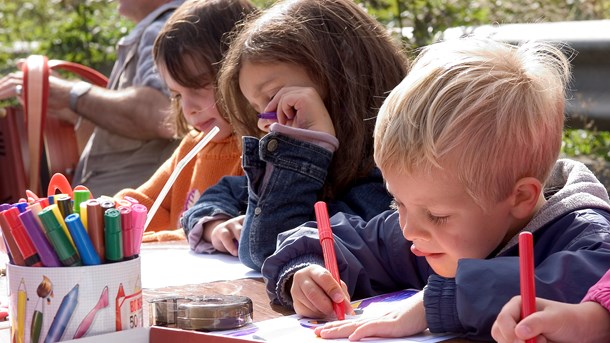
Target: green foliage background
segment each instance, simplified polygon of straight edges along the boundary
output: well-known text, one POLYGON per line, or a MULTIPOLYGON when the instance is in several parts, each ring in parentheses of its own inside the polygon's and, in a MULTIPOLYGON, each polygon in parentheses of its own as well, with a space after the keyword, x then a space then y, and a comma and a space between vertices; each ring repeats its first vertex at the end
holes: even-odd
POLYGON ((17 59, 25 57, 31 54, 44 54, 50 58, 67 60, 91 66, 107 75, 109 74, 115 57, 114 47, 119 38, 131 28, 134 24, 118 16, 117 3, 103 0, 2 0, 0 4, 0 71, 6 72, 13 70, 17 59))
MULTIPOLYGON (((134 24, 119 16, 116 1, 106 0, 0 0, 0 75, 14 70, 17 59, 33 54, 43 54, 51 58, 68 60, 90 66, 108 75, 115 58, 114 47, 119 38, 127 33, 134 24)), ((389 28, 404 33, 402 38, 407 48, 416 48, 430 43, 439 38, 442 32, 449 27, 499 23, 538 22, 602 19, 610 18, 610 0, 378 0, 355 0, 389 28)), ((564 152, 570 155, 593 155, 605 160, 610 160, 608 149, 610 142, 610 133, 575 130, 567 130, 564 139, 564 152)), ((269 0, 253 0, 261 9, 275 2, 269 0)))
MULTIPOLYGON (((131 28, 134 24, 119 16, 116 1, 102 0, 1 0, 0 5, 0 73, 14 69, 16 59, 32 54, 44 54, 52 58, 63 59, 88 65, 108 74, 115 58, 114 47, 117 40, 131 28)), ((439 37, 440 32, 450 27, 495 23, 535 22, 598 19, 608 18, 610 14, 610 0, 519 0, 515 1, 497 0, 356 0, 382 22, 399 33, 402 28, 408 28, 404 40, 407 47, 414 48, 428 44, 439 37)), ((266 0, 252 0, 263 9, 274 2, 266 0)))

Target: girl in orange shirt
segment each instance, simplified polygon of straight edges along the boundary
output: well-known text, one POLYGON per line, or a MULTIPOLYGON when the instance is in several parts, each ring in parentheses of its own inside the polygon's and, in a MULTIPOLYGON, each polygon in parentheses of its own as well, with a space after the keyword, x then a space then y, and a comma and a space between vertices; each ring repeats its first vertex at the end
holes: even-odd
POLYGON ((147 231, 165 231, 163 235, 150 236, 144 240, 169 239, 184 237, 180 229, 171 233, 164 230, 175 230, 180 227, 178 221, 182 213, 192 205, 207 188, 215 184, 224 175, 243 175, 240 158, 241 153, 236 136, 226 114, 216 100, 217 73, 220 67, 220 62, 228 46, 228 33, 249 13, 254 11, 255 7, 247 0, 188 0, 172 14, 157 37, 153 49, 155 64, 171 92, 176 131, 178 135, 184 137, 180 145, 170 158, 161 166, 149 180, 136 189, 125 189, 116 194, 116 198, 130 197, 150 208, 178 163, 215 125, 221 130, 214 137, 183 169, 148 226, 147 231))

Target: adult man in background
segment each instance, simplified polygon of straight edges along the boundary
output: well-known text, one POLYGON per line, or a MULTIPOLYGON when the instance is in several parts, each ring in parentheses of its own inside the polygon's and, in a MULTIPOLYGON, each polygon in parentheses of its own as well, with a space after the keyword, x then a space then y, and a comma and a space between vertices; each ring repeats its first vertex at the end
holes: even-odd
MULTIPOLYGON (((87 186, 95 196, 104 195, 113 195, 119 190, 129 187, 134 188, 146 181, 171 154, 176 146, 173 136, 173 130, 166 119, 170 102, 169 93, 154 67, 151 50, 155 39, 167 18, 185 0, 119 0, 119 13, 137 24, 117 45, 117 58, 110 76, 107 88, 98 87, 83 81, 69 81, 51 75, 47 113, 75 124, 75 129, 91 127, 93 131, 81 155, 73 180, 73 185, 81 184, 87 186)), ((8 78, 18 86, 21 82, 22 73, 13 73, 3 79, 6 84, 8 78)))

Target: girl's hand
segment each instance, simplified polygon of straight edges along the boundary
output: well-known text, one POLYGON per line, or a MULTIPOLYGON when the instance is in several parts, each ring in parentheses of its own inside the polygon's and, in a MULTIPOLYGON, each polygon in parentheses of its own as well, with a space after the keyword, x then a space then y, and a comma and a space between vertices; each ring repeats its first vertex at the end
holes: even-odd
POLYGON ((229 253, 234 256, 238 256, 238 247, 237 242, 239 242, 240 237, 243 226, 244 214, 227 220, 221 220, 211 221, 204 224, 204 231, 203 236, 204 240, 211 242, 215 249, 221 252, 229 253))
POLYGON ((515 296, 504 306, 493 325, 491 333, 493 338, 500 343, 511 342, 521 342, 534 338, 540 343, 553 342, 559 343, 576 342, 608 342, 610 338, 610 313, 598 303, 592 302, 586 302, 578 304, 571 304, 536 298, 536 305, 537 311, 520 321, 521 301, 521 296, 515 296))
POLYGON ((428 326, 425 316, 425 311, 423 303, 423 290, 404 301, 404 308, 394 310, 381 317, 372 319, 370 318, 341 321, 336 321, 317 328, 313 331, 323 339, 332 338, 342 338, 346 337, 351 341, 357 341, 366 337, 403 337, 413 335, 424 331, 428 326))
POLYGON ((342 303, 347 313, 352 313, 353 311, 349 302, 349 297, 345 283, 338 284, 327 269, 317 265, 312 265, 297 271, 294 275, 291 289, 291 293, 293 300, 293 305, 296 313, 303 316, 313 318, 321 318, 334 316, 333 302, 341 304, 342 303))
POLYGON ((277 121, 281 124, 292 127, 323 132, 336 136, 333 124, 329 114, 318 92, 313 87, 299 87, 293 86, 283 88, 278 91, 265 109, 265 112, 272 111, 277 112, 277 121))

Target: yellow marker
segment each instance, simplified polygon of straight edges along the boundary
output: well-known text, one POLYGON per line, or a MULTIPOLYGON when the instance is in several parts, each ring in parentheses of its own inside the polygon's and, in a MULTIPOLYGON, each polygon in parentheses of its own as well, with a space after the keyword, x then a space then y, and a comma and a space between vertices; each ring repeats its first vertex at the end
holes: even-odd
POLYGON ((80 202, 80 218, 86 231, 88 232, 87 212, 87 204, 86 202, 82 202, 81 204, 80 202))
POLYGON ((74 249, 75 245, 66 225, 63 217, 60 211, 58 206, 56 204, 48 205, 49 209, 50 207, 57 220, 61 226, 64 232, 68 238, 74 249))
POLYGON ((25 343, 25 322, 26 312, 27 294, 24 280, 22 277, 18 290, 17 313, 17 322, 16 335, 18 343, 25 343))

